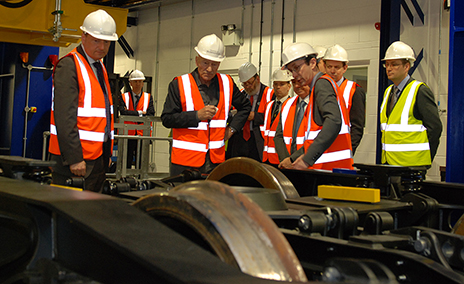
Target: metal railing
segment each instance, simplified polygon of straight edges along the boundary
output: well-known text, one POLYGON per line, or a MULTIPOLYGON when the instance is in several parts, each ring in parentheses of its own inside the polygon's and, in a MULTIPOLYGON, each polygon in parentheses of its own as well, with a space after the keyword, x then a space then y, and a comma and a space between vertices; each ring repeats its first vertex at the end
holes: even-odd
MULTIPOLYGON (((157 137, 151 136, 152 124, 158 118, 153 117, 121 116, 119 118, 119 123, 114 124, 115 133, 121 133, 117 135, 114 135, 114 139, 117 140, 118 148, 115 177, 117 179, 124 177, 137 175, 142 179, 154 178, 168 176, 170 173, 152 173, 149 171, 150 163, 150 141, 167 141, 169 144, 169 154, 172 147, 172 137, 157 137), (131 140, 137 140, 137 153, 135 170, 126 168, 127 161, 128 141, 131 140), (128 135, 129 130, 143 130, 144 135, 128 135), (127 124, 123 122, 134 122, 139 124, 127 124)), ((50 131, 45 131, 43 134, 43 144, 42 159, 43 161, 47 160, 48 149, 48 139, 50 135, 50 131)), ((155 151, 154 143, 152 143, 152 152, 155 151)))

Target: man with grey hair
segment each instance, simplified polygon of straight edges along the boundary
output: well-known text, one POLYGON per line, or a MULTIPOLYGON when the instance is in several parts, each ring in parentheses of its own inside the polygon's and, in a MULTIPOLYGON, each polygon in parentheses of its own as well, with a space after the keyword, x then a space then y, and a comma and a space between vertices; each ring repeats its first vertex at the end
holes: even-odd
POLYGON ((197 67, 193 72, 176 77, 169 85, 168 92, 161 118, 164 127, 172 128, 173 143, 172 144, 170 174, 177 175, 188 169, 198 170, 202 173, 209 173, 219 164, 225 161, 225 142, 238 130, 242 128, 249 114, 251 107, 245 95, 241 93, 229 75, 217 73, 220 63, 225 59, 225 52, 223 43, 215 34, 202 37, 195 48, 197 55, 195 59, 197 67), (237 109, 236 115, 227 123, 230 109, 232 105, 237 109))

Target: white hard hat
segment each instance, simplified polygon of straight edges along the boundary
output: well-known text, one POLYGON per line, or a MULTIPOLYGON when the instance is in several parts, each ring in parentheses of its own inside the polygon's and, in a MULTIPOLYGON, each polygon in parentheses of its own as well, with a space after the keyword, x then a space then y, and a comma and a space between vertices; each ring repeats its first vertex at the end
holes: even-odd
POLYGON ((240 82, 244 83, 245 82, 247 81, 255 75, 257 74, 257 69, 252 63, 248 62, 246 62, 239 67, 238 72, 240 82))
POLYGON ((206 59, 218 62, 222 62, 225 58, 225 51, 224 46, 222 40, 218 38, 215 34, 213 34, 202 37, 194 49, 200 56, 206 59))
POLYGON ((285 70, 278 69, 274 71, 272 77, 273 81, 284 82, 288 82, 292 80, 293 78, 291 72, 285 69, 285 70))
POLYGON ((101 9, 93 12, 87 15, 84 20, 83 24, 80 28, 83 32, 87 33, 94 37, 98 39, 110 41, 117 41, 118 37, 116 31, 116 24, 113 18, 105 11, 101 9))
POLYGON ((143 73, 144 72, 142 72, 138 70, 134 70, 129 76, 129 81, 138 80, 144 80, 146 79, 143 73))
POLYGON ((382 61, 388 60, 401 59, 405 59, 409 61, 411 66, 411 68, 414 64, 415 59, 415 55, 413 49, 408 45, 403 42, 399 41, 396 41, 391 44, 388 48, 386 52, 385 57, 382 61))
POLYGON ((285 48, 282 54, 283 67, 284 66, 295 60, 311 54, 317 55, 317 53, 313 48, 312 46, 307 43, 301 42, 297 43, 293 43, 285 48))
POLYGON ((314 49, 317 53, 317 57, 315 58, 319 59, 323 58, 326 51, 326 48, 321 46, 315 46, 314 49))
POLYGON ((335 45, 328 48, 325 53, 323 59, 326 60, 331 60, 345 62, 347 63, 349 60, 348 61, 348 56, 346 51, 344 48, 337 44, 335 44, 335 45))

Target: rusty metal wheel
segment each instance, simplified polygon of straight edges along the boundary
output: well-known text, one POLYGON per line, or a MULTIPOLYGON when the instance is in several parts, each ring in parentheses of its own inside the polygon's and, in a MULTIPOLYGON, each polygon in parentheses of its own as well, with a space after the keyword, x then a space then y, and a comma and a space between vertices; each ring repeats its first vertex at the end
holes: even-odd
POLYGON ((184 236, 218 256, 221 260, 240 269, 245 273, 262 278, 287 281, 307 281, 301 265, 289 243, 269 216, 256 204, 243 194, 238 192, 228 185, 215 181, 192 181, 176 187, 166 193, 159 193, 146 196, 132 204, 184 236))
POLYGON ((284 174, 277 169, 268 164, 260 163, 252 159, 244 157, 238 157, 236 158, 229 159, 217 166, 208 176, 207 180, 211 180, 220 181, 229 185, 236 186, 250 186, 261 187, 279 190, 283 195, 285 199, 298 198, 300 197, 297 191, 293 185, 284 174))

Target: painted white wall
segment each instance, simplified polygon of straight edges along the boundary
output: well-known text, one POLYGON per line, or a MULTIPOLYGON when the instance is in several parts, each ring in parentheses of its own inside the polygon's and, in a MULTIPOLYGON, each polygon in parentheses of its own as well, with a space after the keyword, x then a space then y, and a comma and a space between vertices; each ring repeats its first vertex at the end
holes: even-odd
MULTIPOLYGON (((151 91, 156 103, 156 116, 161 114, 169 82, 176 76, 193 71, 195 67, 193 48, 202 36, 213 33, 221 37, 221 25, 234 24, 243 31, 243 45, 225 48, 227 57, 221 65, 220 71, 236 74, 238 67, 248 60, 258 66, 261 57, 261 78, 263 83, 270 84, 270 76, 275 69, 280 67, 282 12, 282 0, 264 1, 263 10, 262 42, 260 55, 260 39, 261 1, 245 0, 243 8, 241 0, 218 1, 214 0, 193 0, 172 4, 168 1, 160 7, 150 6, 131 14, 139 19, 138 27, 128 27, 124 36, 135 52, 135 58, 129 60, 120 47, 116 47, 115 73, 123 74, 132 69, 139 69, 149 76, 153 76, 154 85, 151 91)), ((368 66, 368 79, 365 134, 354 158, 356 163, 375 163, 375 148, 378 116, 377 109, 378 104, 379 42, 380 32, 375 29, 374 24, 380 21, 380 1, 364 0, 330 1, 299 0, 301 1, 285 1, 284 26, 284 48, 294 40, 305 41, 314 46, 318 45, 327 47, 337 43, 343 46, 348 52, 351 66, 368 66)), ((440 101, 441 109, 445 110, 447 106, 449 14, 442 11, 441 1, 417 0, 425 15, 425 23, 412 25, 403 10, 401 18, 402 26, 401 39, 412 46, 417 53, 424 48, 424 57, 413 77, 427 83, 440 101)), ((155 145, 155 160, 157 172, 168 172, 169 167, 168 143, 158 141, 155 145)), ((427 176, 428 180, 439 180, 439 166, 445 166, 446 150, 446 134, 444 131, 437 156, 427 176)), ((157 122, 154 131, 155 136, 167 137, 170 131, 157 122)), ((446 112, 441 118, 446 131, 446 112)))

